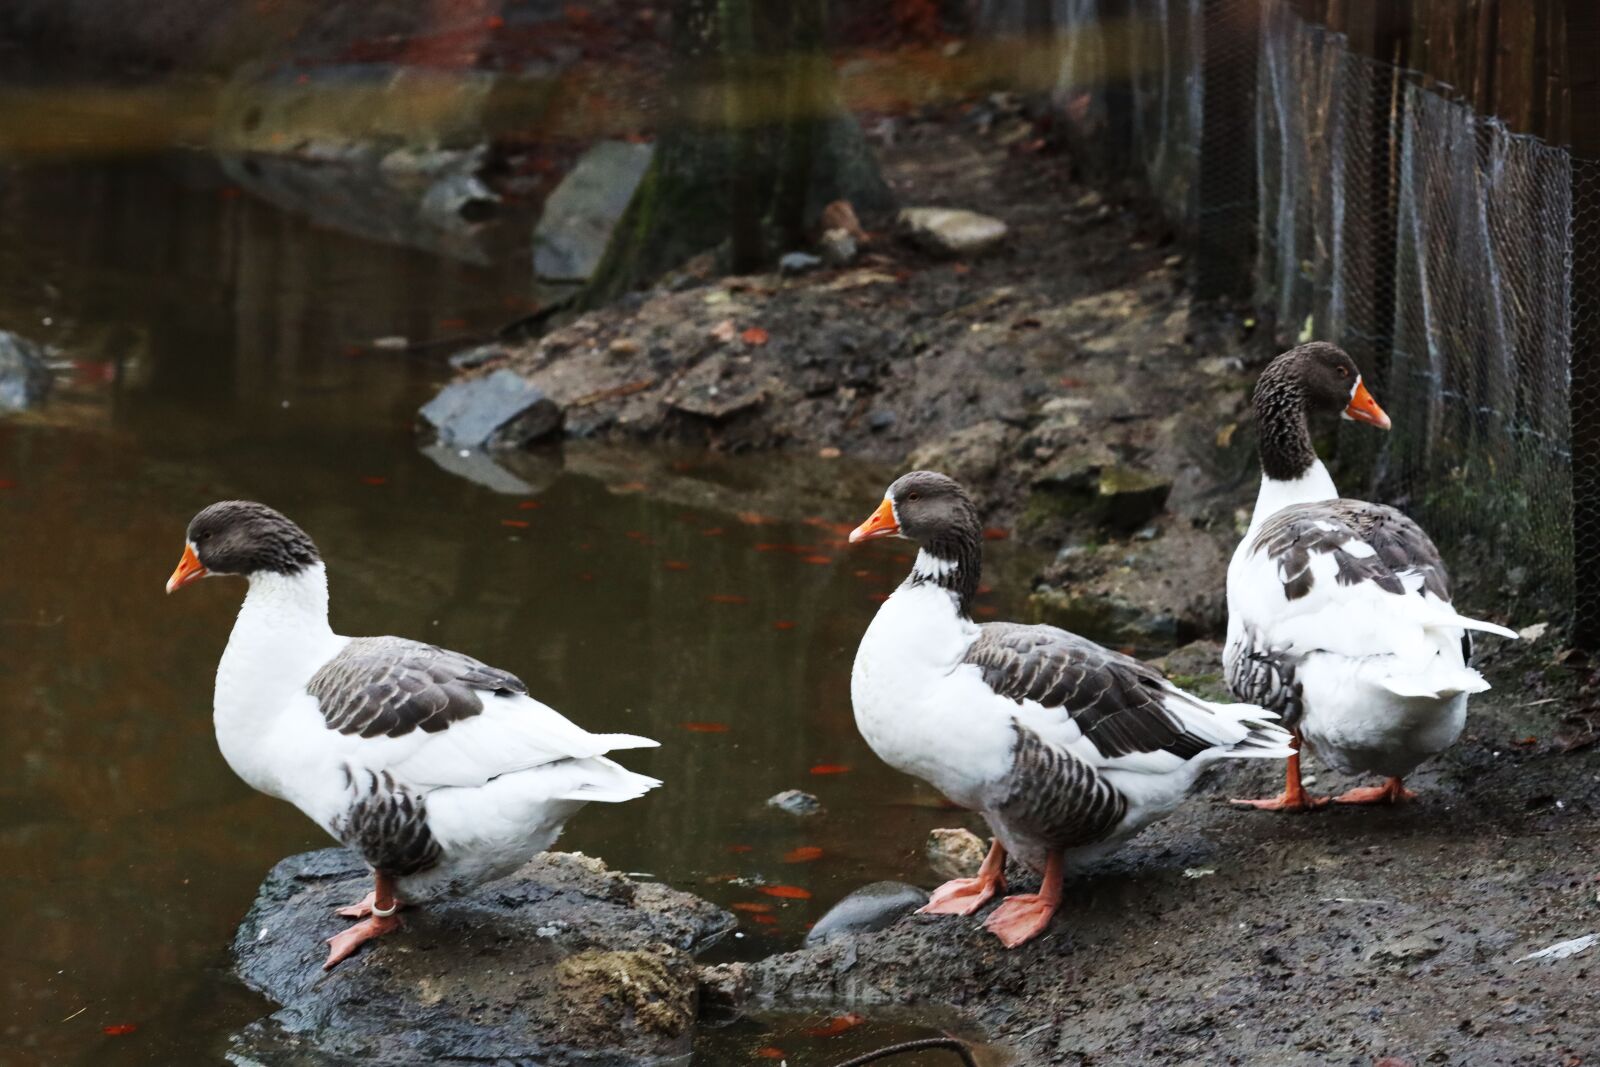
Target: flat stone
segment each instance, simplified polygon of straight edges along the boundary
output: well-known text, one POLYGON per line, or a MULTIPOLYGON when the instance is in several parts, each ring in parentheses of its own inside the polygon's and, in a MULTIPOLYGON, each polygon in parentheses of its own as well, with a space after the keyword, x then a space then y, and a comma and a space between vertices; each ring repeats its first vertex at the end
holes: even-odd
POLYGON ((953 433, 924 443, 914 450, 908 464, 914 469, 927 469, 944 473, 967 485, 984 485, 994 476, 1009 451, 1016 432, 999 420, 988 420, 964 428, 953 433))
POLYGON ((857 889, 836 903, 808 932, 805 943, 810 947, 834 938, 883 930, 929 901, 929 894, 921 889, 902 882, 885 881, 870 884, 857 889))
POLYGON ((931 251, 949 256, 973 256, 989 251, 1000 244, 1008 235, 1008 227, 1001 220, 975 212, 959 209, 923 207, 905 209, 900 213, 899 221, 914 241, 931 251))
POLYGON ((823 260, 818 256, 803 252, 795 251, 783 255, 779 261, 779 269, 781 274, 793 276, 810 272, 822 266, 823 260))
POLYGON ((947 879, 975 877, 989 849, 983 839, 971 831, 963 828, 936 828, 930 832, 924 851, 930 867, 938 876, 947 879))
POLYGON ((599 265, 614 230, 654 158, 652 145, 613 141, 596 143, 583 155, 546 200, 534 234, 534 271, 540 278, 558 281, 580 281, 588 279, 599 265))
POLYGON ((696 1012, 697 979, 692 957, 735 927, 734 917, 707 902, 661 885, 633 882, 596 860, 576 854, 545 853, 516 873, 468 896, 404 911, 404 929, 371 944, 330 972, 322 972, 326 938, 350 924, 333 910, 360 898, 370 886, 366 866, 344 849, 331 849, 289 857, 270 872, 232 945, 238 975, 283 1009, 235 1037, 234 1055, 271 1063, 287 1042, 341 1062, 382 1063, 485 1062, 594 1063, 688 1055, 696 1012))
POLYGON ((46 350, 36 343, 9 331, 0 331, 0 413, 17 412, 33 407, 46 397, 53 383, 48 367, 46 350))
POLYGON ((813 795, 796 789, 791 789, 779 793, 768 799, 766 805, 791 815, 808 816, 819 814, 824 810, 819 799, 813 795))
POLYGON ((488 375, 455 382, 445 387, 421 409, 420 416, 436 433, 441 444, 464 448, 499 447, 519 447, 556 433, 562 426, 562 409, 537 386, 509 369, 502 368, 488 375))
POLYGON ((1413 935, 1384 942, 1366 952, 1365 959, 1369 962, 1380 966, 1393 967, 1408 967, 1417 965, 1437 955, 1443 950, 1444 944, 1442 939, 1420 935, 1413 935))

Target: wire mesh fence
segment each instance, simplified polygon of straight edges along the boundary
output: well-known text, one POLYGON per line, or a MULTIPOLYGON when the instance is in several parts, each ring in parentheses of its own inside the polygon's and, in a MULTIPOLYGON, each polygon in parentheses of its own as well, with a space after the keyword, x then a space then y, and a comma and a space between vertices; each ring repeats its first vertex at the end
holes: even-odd
POLYGON ((1097 169, 1137 178, 1190 242, 1197 294, 1247 296, 1280 347, 1311 338, 1337 341, 1357 359, 1395 421, 1391 435, 1343 432, 1338 448, 1346 491, 1396 503, 1419 517, 1456 558, 1471 558, 1479 597, 1512 592, 1600 624, 1600 280, 1600 167, 1479 113, 1445 87, 1353 47, 1345 36, 1302 20, 1287 0, 1056 0, 1051 10, 1062 64, 1055 99, 1078 136, 1075 146, 1097 169))

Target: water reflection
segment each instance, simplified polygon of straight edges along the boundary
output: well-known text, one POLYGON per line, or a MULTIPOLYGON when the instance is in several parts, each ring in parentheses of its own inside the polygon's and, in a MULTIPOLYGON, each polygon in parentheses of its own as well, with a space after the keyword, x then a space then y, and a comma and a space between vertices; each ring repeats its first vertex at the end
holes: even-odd
MULTIPOLYGON (((854 732, 848 701, 848 666, 862 628, 909 562, 896 545, 846 551, 839 526, 860 519, 892 472, 787 458, 748 462, 575 448, 538 495, 502 495, 445 473, 414 448, 411 415, 441 366, 365 346, 375 336, 428 337, 505 318, 527 284, 520 268, 498 273, 363 244, 236 198, 210 169, 182 160, 15 172, 0 193, 0 323, 58 347, 69 384, 46 409, 0 425, 0 678, 10 706, 0 725, 0 884, 3 1063, 206 1062, 266 1007, 227 978, 225 947, 261 876, 283 854, 324 844, 319 830, 292 808, 249 791, 220 760, 209 721, 211 683, 243 586, 219 579, 170 600, 161 593, 189 516, 210 500, 243 495, 278 505, 313 533, 329 562, 336 628, 437 640, 519 673, 536 695, 595 729, 636 731, 664 741, 661 750, 630 754, 629 765, 668 784, 643 802, 586 809, 561 843, 727 903, 756 900, 774 906, 728 952, 752 955, 795 944, 826 904, 866 880, 924 876, 919 847, 929 827, 965 821, 919 784, 882 768, 854 732), (806 821, 771 813, 763 799, 790 786, 818 793, 828 813, 806 821), (761 883, 803 888, 810 898, 761 896, 761 883)), ((996 589, 1017 593, 1030 564, 1000 548, 996 589)))

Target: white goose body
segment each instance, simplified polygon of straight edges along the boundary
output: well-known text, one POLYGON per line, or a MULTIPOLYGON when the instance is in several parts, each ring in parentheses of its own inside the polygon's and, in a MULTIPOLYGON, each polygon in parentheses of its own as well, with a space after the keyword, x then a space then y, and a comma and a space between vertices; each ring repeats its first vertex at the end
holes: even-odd
MULTIPOLYGON (((1265 473, 1251 523, 1230 562, 1227 579, 1228 629, 1223 663, 1233 694, 1277 711, 1323 762, 1345 773, 1377 773, 1397 781, 1454 743, 1464 726, 1468 695, 1490 687, 1469 664, 1468 629, 1515 636, 1512 631, 1458 614, 1450 602, 1448 574, 1432 542, 1416 523, 1391 507, 1340 498, 1330 475, 1311 450, 1304 406, 1318 376, 1340 375, 1322 387, 1336 410, 1346 400, 1355 416, 1387 428, 1388 420, 1366 392, 1348 357, 1331 346, 1311 345, 1286 354, 1264 373, 1256 395, 1265 473)), ((1287 797, 1298 789, 1298 764, 1293 764, 1287 797)))
MULTIPOLYGON (((566 820, 590 800, 619 801, 639 796, 660 783, 628 771, 602 755, 613 748, 654 746, 654 742, 628 735, 592 735, 525 693, 473 690, 482 710, 435 730, 397 726, 375 737, 332 729, 313 680, 352 647, 352 639, 334 634, 327 622, 326 573, 319 563, 294 576, 270 574, 255 576, 218 669, 213 713, 220 750, 232 769, 253 788, 292 803, 338 839, 380 867, 384 843, 373 840, 373 827, 352 816, 364 804, 379 811, 405 797, 426 808, 419 826, 395 819, 400 834, 424 834, 437 848, 437 857, 417 870, 395 875, 401 898, 415 903, 509 874, 553 843, 566 820)), ((377 670, 401 671, 399 663, 383 664, 384 654, 432 647, 394 639, 378 639, 372 657, 377 670)), ((355 682, 373 681, 366 669, 355 671, 355 682)))
POLYGON ((250 585, 216 672, 214 721, 219 748, 233 771, 259 791, 292 803, 372 867, 374 892, 340 913, 361 921, 331 938, 327 967, 334 967, 367 941, 400 928, 397 909, 507 875, 553 843, 566 820, 587 802, 632 800, 660 784, 604 757, 610 750, 656 746, 656 742, 627 734, 591 734, 531 697, 521 679, 459 653, 399 637, 353 638, 337 635, 329 625, 327 573, 315 546, 302 529, 273 509, 248 501, 223 501, 203 509, 190 523, 183 555, 167 585, 168 593, 213 574, 244 576, 250 585))
MULTIPOLYGON (((975 525, 954 535, 966 547, 946 559, 923 547, 908 578, 881 607, 861 640, 852 671, 852 699, 857 727, 873 751, 889 765, 931 784, 957 805, 982 813, 1004 849, 1035 870, 1044 871, 1053 854, 1070 870, 1105 853, 1178 806, 1204 768, 1219 757, 1286 757, 1288 734, 1264 723, 1271 715, 1252 705, 1214 705, 1182 692, 1146 666, 1055 627, 973 622, 963 608, 976 583, 980 537, 975 525)), ((954 487, 942 475, 918 475, 954 487)))

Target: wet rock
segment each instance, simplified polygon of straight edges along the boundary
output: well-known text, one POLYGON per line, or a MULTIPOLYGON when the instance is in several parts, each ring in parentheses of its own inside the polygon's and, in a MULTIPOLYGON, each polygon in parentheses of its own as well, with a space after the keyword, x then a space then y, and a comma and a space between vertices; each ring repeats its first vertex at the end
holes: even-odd
POLYGON ((990 250, 1006 238, 1008 229, 1005 223, 992 217, 965 209, 929 208, 907 208, 899 214, 900 223, 914 241, 930 251, 948 256, 974 256, 990 250))
POLYGON ((241 68, 220 93, 213 147, 229 179, 262 199, 341 231, 392 244, 422 248, 471 262, 489 263, 484 228, 499 213, 499 198, 481 179, 490 162, 482 113, 495 77, 482 71, 443 72, 389 64, 329 64, 306 67, 290 63, 264 69, 254 63, 241 68))
POLYGON ((766 805, 791 815, 808 816, 819 814, 824 810, 819 799, 813 795, 796 789, 791 789, 779 793, 768 799, 766 805))
POLYGON ((1038 590, 1028 597, 1025 614, 1029 621, 1053 625, 1107 644, 1143 646, 1172 644, 1183 636, 1180 620, 1168 611, 1150 610, 1116 595, 1063 588, 1038 590))
POLYGON ((1365 958, 1369 963, 1384 967, 1406 968, 1420 964, 1437 955, 1444 949, 1444 939, 1422 935, 1412 935, 1385 942, 1374 947, 1366 953, 1365 958))
POLYGON ((654 153, 651 145, 611 141, 598 143, 586 151, 545 202, 542 216, 534 232, 534 270, 540 278, 562 281, 579 281, 589 278, 600 263, 614 227, 623 214, 650 165, 654 153))
POLYGON ((1222 666, 1222 646, 1214 640, 1198 640, 1178 648, 1159 659, 1150 661, 1176 685, 1204 699, 1226 701, 1233 699, 1227 693, 1222 666))
POLYGON ((718 421, 759 406, 765 399, 765 392, 760 385, 737 373, 738 365, 727 356, 718 354, 703 361, 683 376, 667 401, 668 408, 705 419, 718 421))
POLYGON ((508 359, 509 353, 505 346, 497 344, 487 344, 478 346, 455 353, 449 357, 448 363, 453 369, 466 370, 474 369, 492 362, 508 359))
POLYGON ((661 885, 636 883, 582 855, 544 854, 516 873, 467 897, 405 912, 405 927, 327 974, 322 973, 323 939, 349 924, 333 910, 363 895, 369 876, 363 864, 345 850, 331 849, 290 857, 272 870, 234 940, 237 971, 245 982, 283 1007, 273 1017, 236 1037, 236 1057, 280 1050, 287 1039, 324 1057, 347 1057, 367 1063, 434 1062, 455 1058, 486 1062, 594 1063, 602 1056, 633 1059, 688 1054, 696 1011, 697 978, 692 956, 734 928, 734 918, 709 903, 661 885))
POLYGON ((886 881, 869 884, 857 889, 835 904, 808 932, 805 943, 809 946, 821 944, 833 938, 886 929, 902 917, 927 903, 930 895, 925 891, 902 882, 886 881))
POLYGON ((1164 509, 1172 488, 1171 479, 1147 470, 1118 462, 1110 450, 1099 444, 1081 444, 1064 449, 1035 474, 1020 525, 1029 536, 1060 538, 1066 529, 1094 527, 1123 535, 1147 526, 1164 509))
POLYGON ((909 463, 912 468, 940 471, 970 486, 979 486, 991 480, 1008 454, 1016 432, 999 420, 988 420, 965 428, 947 436, 924 443, 912 453, 909 463))
POLYGON ((820 267, 824 261, 819 257, 805 252, 794 251, 783 255, 779 261, 780 273, 791 276, 807 273, 820 267))
POLYGON ((858 241, 849 230, 841 228, 825 230, 819 242, 819 248, 823 260, 831 267, 844 267, 853 262, 858 253, 858 241))
POLYGON ((441 444, 458 448, 521 447, 559 432, 562 424, 562 410, 540 388, 509 369, 499 369, 488 375, 455 382, 439 392, 420 412, 421 418, 434 429, 441 444))
POLYGON ((43 400, 49 391, 52 380, 47 364, 47 352, 42 346, 9 331, 0 331, 0 413, 21 411, 34 406, 43 400))
POLYGON ((930 832, 925 848, 925 853, 930 867, 934 873, 945 879, 975 877, 987 853, 987 847, 983 839, 971 831, 963 828, 936 828, 930 832))

